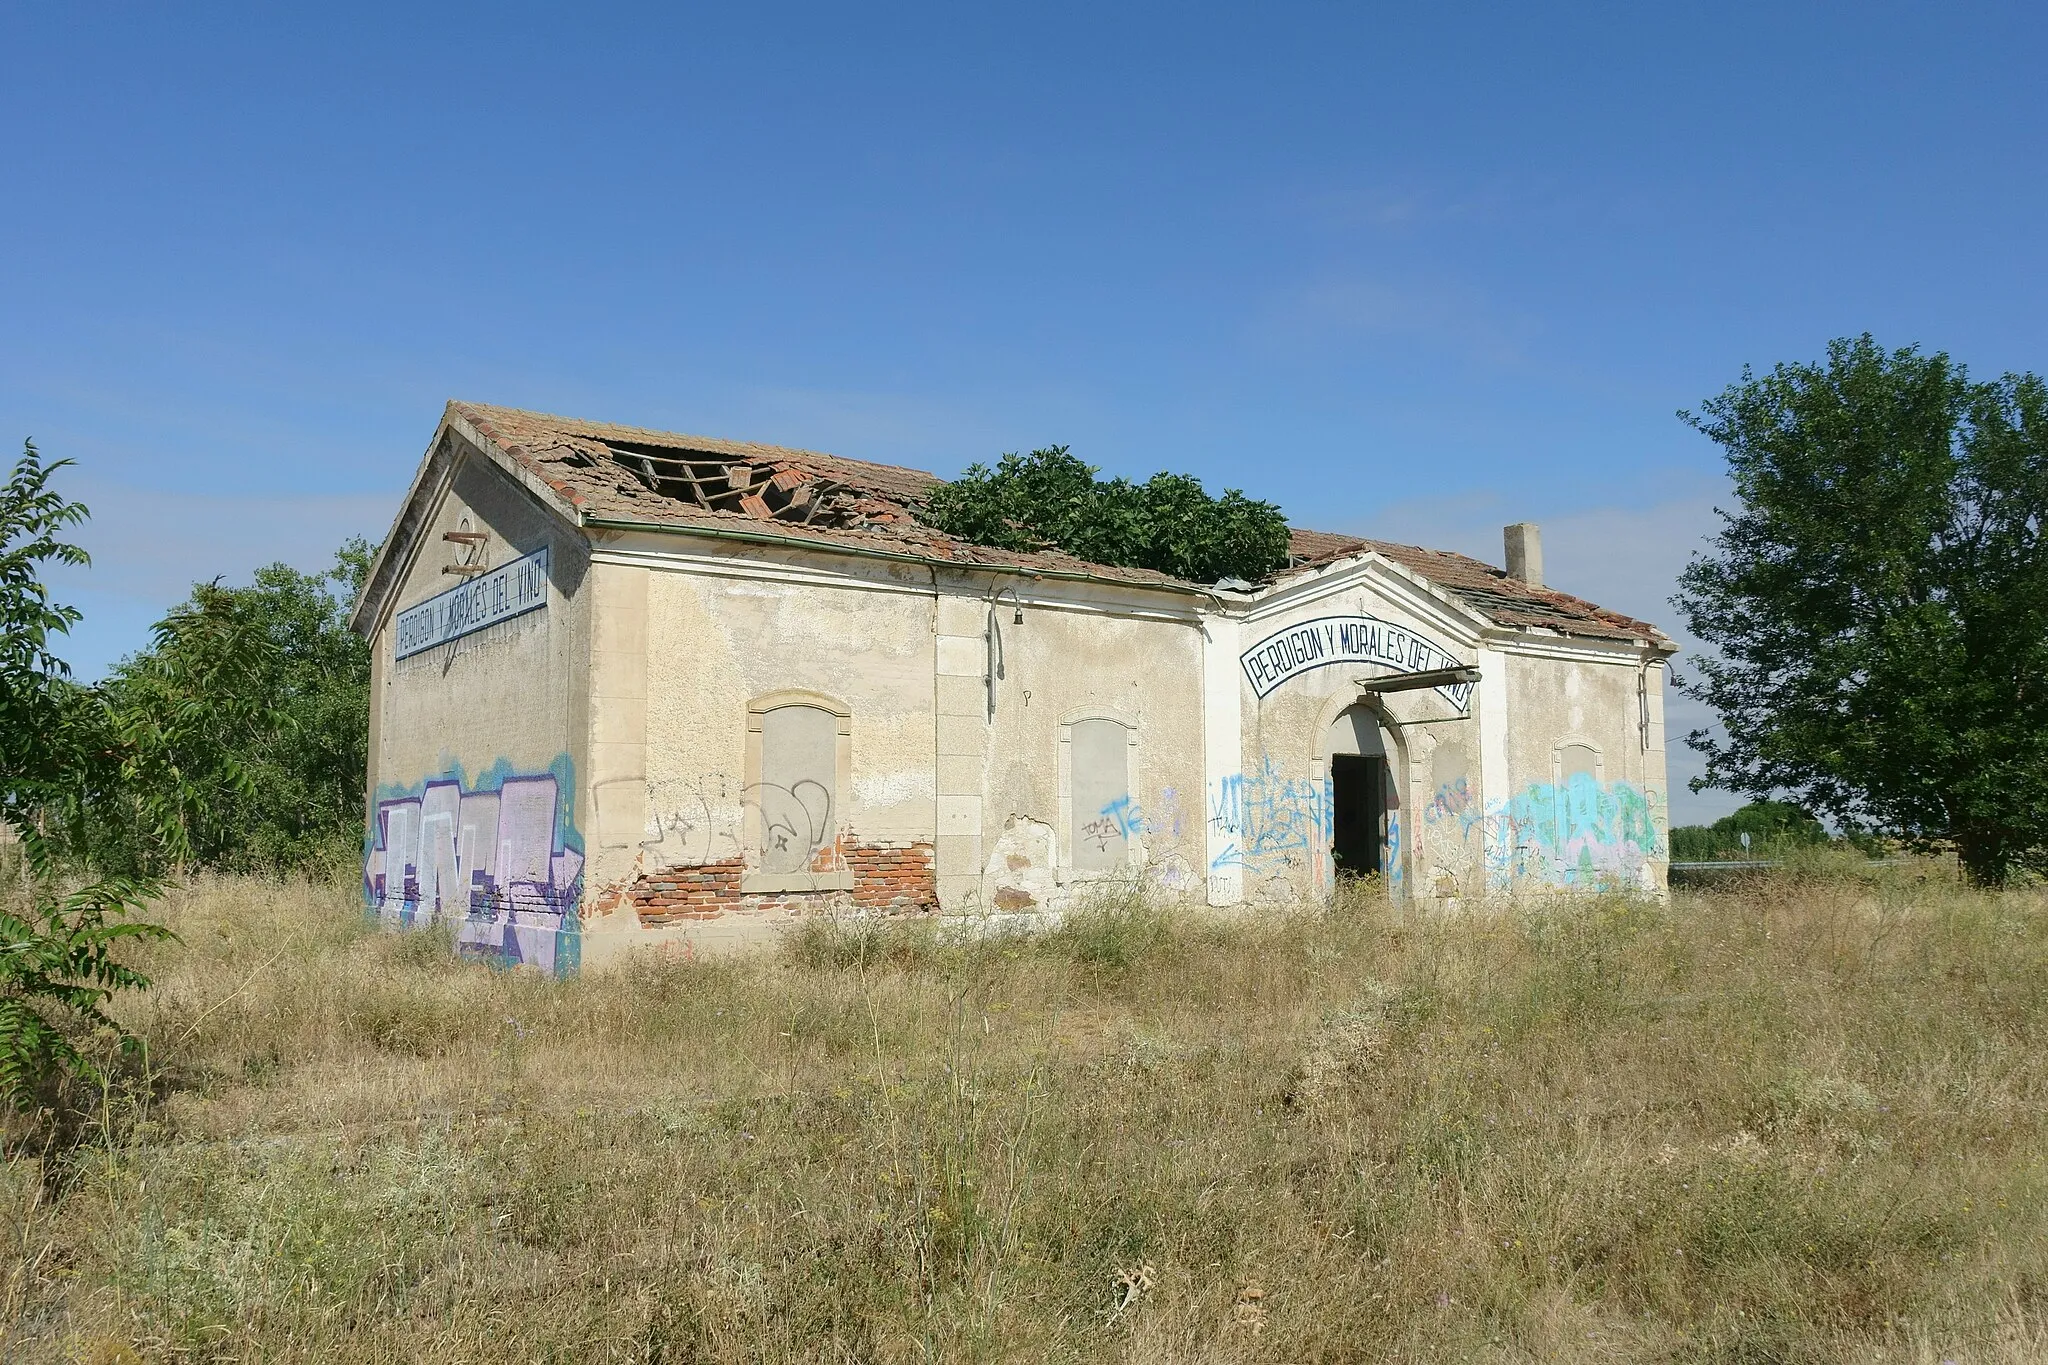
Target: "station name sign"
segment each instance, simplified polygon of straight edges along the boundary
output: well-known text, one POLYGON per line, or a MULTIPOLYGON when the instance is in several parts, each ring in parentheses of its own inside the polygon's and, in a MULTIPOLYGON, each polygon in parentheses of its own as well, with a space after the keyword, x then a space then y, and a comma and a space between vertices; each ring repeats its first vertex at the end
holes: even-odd
MULTIPOLYGON (((1329 616, 1295 624, 1261 640, 1240 656, 1241 666, 1257 697, 1263 699, 1293 677, 1319 668, 1342 664, 1378 664, 1404 672, 1423 672, 1462 667, 1462 662, 1432 641, 1404 628, 1368 615, 1329 616)), ((1456 683, 1433 689, 1461 711, 1468 710, 1473 683, 1456 683)))
POLYGON ((396 620, 395 658, 403 659, 546 605, 549 576, 548 548, 542 548, 398 613, 396 620))

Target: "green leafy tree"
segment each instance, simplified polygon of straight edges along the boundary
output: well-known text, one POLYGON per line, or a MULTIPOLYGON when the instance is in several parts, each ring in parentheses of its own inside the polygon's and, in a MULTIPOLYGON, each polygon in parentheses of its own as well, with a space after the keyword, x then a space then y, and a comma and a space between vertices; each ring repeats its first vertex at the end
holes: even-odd
POLYGON ((344 544, 331 571, 307 575, 280 563, 259 570, 246 588, 204 583, 157 627, 151 647, 120 664, 104 689, 136 768, 98 809, 89 853, 99 865, 146 872, 184 865, 231 871, 328 871, 354 859, 360 852, 363 778, 367 753, 369 646, 348 628, 347 611, 367 572, 371 548, 359 538, 344 544))
POLYGON ((126 918, 153 889, 148 882, 126 877, 105 877, 64 895, 52 890, 57 850, 67 834, 75 836, 92 799, 118 779, 122 756, 112 720, 94 692, 75 685, 51 644, 81 618, 75 609, 54 603, 43 578, 46 565, 86 565, 86 552, 62 538, 68 529, 85 519, 87 509, 50 489, 50 477, 67 462, 44 462, 31 442, 0 493, 0 813, 23 849, 32 879, 28 905, 0 907, 0 1101, 24 1103, 54 1074, 101 1074, 77 1043, 83 1032, 102 1028, 131 1043, 103 1008, 116 992, 146 986, 147 980, 116 957, 124 944, 167 937, 165 929, 126 918))
POLYGON ((50 476, 68 462, 45 463, 31 441, 0 494, 0 810, 33 850, 41 849, 44 824, 38 817, 55 796, 72 792, 72 779, 97 741, 79 725, 82 695, 70 681, 68 666, 52 652, 53 637, 67 633, 81 617, 75 608, 55 603, 42 579, 46 564, 83 566, 89 562, 84 550, 61 539, 67 529, 86 518, 84 506, 69 502, 49 488, 50 476))
POLYGON ((1709 825, 1682 826, 1671 829, 1671 856, 1678 860, 1704 860, 1745 856, 1765 858, 1793 849, 1817 846, 1829 842, 1827 830, 1810 812, 1795 803, 1763 799, 1749 803, 1709 825), (1751 836, 1751 843, 1746 850, 1740 839, 1745 832, 1751 836))
POLYGON ((960 479, 938 487, 928 496, 926 518, 937 529, 980 545, 1022 551, 1057 549, 1093 563, 1148 569, 1205 584, 1230 576, 1256 581, 1286 564, 1290 533, 1277 506, 1248 498, 1234 488, 1214 498, 1192 477, 1161 472, 1141 485, 1122 478, 1098 481, 1096 468, 1071 455, 1067 446, 1053 446, 1024 455, 1004 454, 994 468, 973 464, 960 479))
POLYGON ((1724 736, 1696 730, 1689 740, 1708 760, 1696 787, 1713 786, 1763 797, 1784 793, 1848 831, 1886 831, 1920 846, 1951 845, 1973 881, 1998 884, 2020 869, 2048 870, 2048 444, 2048 388, 2031 373, 1978 382, 1945 354, 1882 350, 1868 335, 1831 343, 1825 364, 1781 365, 1762 377, 1751 373, 1684 419, 1723 447, 1740 505, 1724 517, 1712 550, 1685 570, 1676 602, 1693 633, 1716 650, 1699 661, 1691 689, 1719 713, 1724 736))

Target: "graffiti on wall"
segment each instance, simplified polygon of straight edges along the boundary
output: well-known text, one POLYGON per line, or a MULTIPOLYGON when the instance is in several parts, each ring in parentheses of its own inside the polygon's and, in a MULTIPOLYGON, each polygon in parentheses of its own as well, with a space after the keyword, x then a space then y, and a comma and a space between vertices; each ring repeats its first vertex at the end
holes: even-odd
POLYGON ((1461 835, 1468 834, 1484 817, 1472 792, 1467 777, 1460 776, 1440 786, 1423 812, 1425 823, 1432 826, 1454 824, 1461 835))
POLYGON ((689 867, 743 858, 749 868, 772 873, 841 870, 846 866, 839 845, 833 794, 823 783, 802 779, 788 787, 766 782, 743 787, 729 773, 713 772, 686 778, 649 781, 646 786, 648 817, 640 844, 650 867, 689 867), (757 816, 757 846, 748 847, 745 835, 748 810, 757 816))
POLYGON ((573 821, 573 767, 564 755, 543 772, 521 773, 502 760, 470 782, 457 765, 413 788, 380 788, 365 858, 365 897, 371 911, 388 924, 405 927, 450 924, 460 952, 511 964, 526 964, 561 975, 577 966, 577 911, 585 855, 573 821))
POLYGON ((1390 892, 1395 895, 1401 894, 1404 884, 1402 853, 1403 833, 1398 809, 1390 808, 1385 815, 1385 840, 1382 864, 1390 892))
POLYGON ((646 785, 648 818, 640 846, 649 856, 646 861, 651 867, 696 866, 742 856, 742 808, 737 792, 738 785, 728 774, 715 772, 685 778, 650 780, 646 785))
POLYGON ((1129 839, 1142 837, 1177 845, 1185 835, 1187 821, 1177 789, 1169 786, 1162 789, 1158 806, 1149 808, 1142 806, 1135 796, 1123 794, 1113 798, 1101 807, 1094 818, 1083 827, 1083 835, 1105 845, 1119 838, 1129 839))
POLYGON ((1257 772, 1232 774, 1210 784, 1208 826, 1220 835, 1220 850, 1210 861, 1210 872, 1240 868, 1249 876, 1282 879, 1293 869, 1306 865, 1314 888, 1322 889, 1334 818, 1327 782, 1313 777, 1287 777, 1268 756, 1257 772))
POLYGON ((1443 896, 1480 893, 1485 883, 1484 860, 1478 841, 1486 836, 1487 814, 1469 778, 1461 774, 1440 783, 1427 803, 1421 809, 1421 835, 1416 844, 1417 856, 1426 860, 1423 887, 1432 894, 1443 896))
MULTIPOLYGON (((1503 890, 1530 885, 1566 888, 1653 887, 1652 863, 1664 856, 1656 797, 1627 782, 1602 783, 1583 773, 1561 783, 1530 784, 1509 800, 1482 804, 1466 776, 1441 784, 1421 812, 1425 836, 1414 855, 1428 858, 1425 892, 1450 888, 1503 890)), ((1287 778, 1269 758, 1256 773, 1234 774, 1211 785, 1209 820, 1220 850, 1210 861, 1210 874, 1236 867, 1278 894, 1281 882, 1305 872, 1312 891, 1327 890, 1334 815, 1327 782, 1311 777, 1287 778)), ((1398 807, 1386 812, 1384 863, 1391 889, 1399 890, 1404 864, 1404 845, 1416 832, 1405 827, 1398 807)))
POLYGON ((1144 820, 1141 807, 1129 794, 1116 797, 1103 805, 1092 820, 1085 822, 1080 836, 1098 852, 1105 852, 1113 845, 1143 833, 1144 820))
POLYGON ((1425 823, 1433 828, 1429 854, 1445 873, 1462 882, 1473 857, 1483 861, 1485 885, 1496 892, 1528 885, 1583 889, 1654 886, 1650 863, 1664 856, 1665 847, 1658 831, 1657 797, 1627 782, 1602 783, 1582 772, 1560 783, 1532 783, 1508 800, 1480 804, 1463 776, 1440 786, 1424 812, 1425 823))
POLYGON ((1145 875, 1160 888, 1179 893, 1201 885, 1188 855, 1182 848, 1192 825, 1177 787, 1162 787, 1155 806, 1142 805, 1136 796, 1126 793, 1108 800, 1080 830, 1080 838, 1091 842, 1101 852, 1120 840, 1129 841, 1144 854, 1145 875))
POLYGON ((804 778, 788 786, 763 782, 747 788, 742 799, 758 811, 760 832, 759 869, 769 873, 795 873, 825 870, 820 864, 820 854, 825 854, 828 861, 838 862, 834 833, 832 791, 822 783, 804 778))
POLYGON ((1650 885, 1649 863, 1664 854, 1651 797, 1625 780, 1605 784, 1582 772, 1561 783, 1530 784, 1490 815, 1486 844, 1489 881, 1498 886, 1530 880, 1577 888, 1650 885))

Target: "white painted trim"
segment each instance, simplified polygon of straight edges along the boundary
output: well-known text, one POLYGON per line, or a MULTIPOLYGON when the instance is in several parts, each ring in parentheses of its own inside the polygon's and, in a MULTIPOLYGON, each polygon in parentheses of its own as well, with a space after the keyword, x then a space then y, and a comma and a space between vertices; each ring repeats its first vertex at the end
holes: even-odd
MULTIPOLYGON (((660 572, 935 598, 950 597, 983 605, 987 600, 985 593, 923 583, 899 583, 876 576, 776 560, 744 558, 732 555, 592 546, 591 562, 641 567, 660 572)), ((1194 609, 1178 612, 1113 601, 1093 601, 1070 597, 1044 595, 1049 584, 1040 583, 1036 595, 1018 591, 1017 598, 1026 610, 1055 610, 1186 625, 1196 624, 1200 617, 1194 609)), ((1011 600, 1007 583, 1003 599, 1011 600)))
MULTIPOLYGON (((1607 758, 1604 746, 1581 732, 1573 731, 1564 734, 1555 739, 1552 748, 1552 767, 1553 785, 1562 787, 1564 780, 1562 765, 1562 750, 1567 747, 1579 747, 1589 750, 1594 756, 1594 780, 1598 783, 1605 783, 1608 779, 1606 773, 1607 758)), ((1624 774, 1620 780, 1626 780, 1624 774)))
POLYGON ((1602 641, 1584 637, 1536 636, 1514 631, 1496 630, 1489 633, 1484 642, 1488 648, 1502 653, 1524 657, 1571 662, 1636 666, 1646 654, 1660 660, 1667 658, 1677 650, 1654 644, 1640 645, 1630 641, 1602 641))
MULTIPOLYGON (((1475 711, 1480 725, 1478 753, 1481 809, 1491 811, 1507 802, 1510 794, 1507 735, 1509 701, 1506 672, 1500 650, 1480 650, 1477 662, 1481 672, 1475 711)), ((1508 866, 1512 849, 1500 845, 1513 836, 1502 821, 1489 820, 1483 825, 1484 853, 1490 891, 1506 891, 1507 884, 1491 870, 1508 866)))
POLYGON ((1660 666, 1656 679, 1649 687, 1650 739, 1646 751, 1640 755, 1643 766, 1642 790, 1653 803, 1653 820, 1665 856, 1652 862, 1659 868, 1657 890, 1668 893, 1668 876, 1670 820, 1670 799, 1664 690, 1664 679, 1669 670, 1666 660, 1657 660, 1660 666))
MULTIPOLYGON (((349 626, 367 639, 375 637, 389 615, 389 599, 409 571, 412 556, 417 553, 418 529, 426 520, 408 521, 408 515, 434 484, 452 481, 452 467, 457 457, 444 413, 396 510, 394 517, 369 565, 362 591, 349 612, 349 626)), ((422 518, 432 518, 432 509, 422 511, 422 518)))
MULTIPOLYGON (((398 615, 428 598, 423 597, 411 603, 400 604, 399 597, 429 544, 425 535, 416 533, 407 537, 406 543, 398 548, 399 558, 395 564, 375 621, 378 631, 394 622, 398 615)), ((455 446, 441 468, 441 476, 422 492, 422 513, 418 526, 427 527, 438 521, 447 502, 451 496, 456 475, 464 459, 462 450, 455 446)), ((435 587, 428 597, 444 589, 435 587)))
POLYGON ((1275 588, 1239 618, 1250 624, 1359 587, 1375 587, 1390 604, 1403 606, 1465 645, 1475 644, 1496 626, 1488 617, 1461 602, 1444 589, 1376 553, 1369 552, 1313 572, 1310 577, 1275 588))
MULTIPOLYGON (((399 611, 409 608, 398 603, 396 596, 429 546, 422 530, 436 522, 464 463, 473 459, 495 468, 554 520, 548 544, 579 542, 587 548, 590 542, 573 511, 556 493, 493 445, 483 440, 468 423, 445 412, 388 533, 372 560, 361 597, 351 609, 350 625, 366 638, 371 638, 399 611)), ((564 600, 550 579, 551 602, 564 600)))
POLYGON ((928 583, 891 582, 881 578, 784 563, 714 555, 680 555, 666 552, 600 548, 593 542, 592 563, 620 565, 691 576, 719 577, 752 581, 773 581, 793 585, 826 587, 928 598, 945 594, 928 583))
POLYGON ((1090 720, 1108 720, 1124 726, 1133 733, 1130 743, 1137 743, 1135 735, 1140 723, 1131 713, 1097 705, 1089 705, 1070 709, 1061 713, 1060 724, 1070 725, 1090 720))
POLYGON ((1233 840, 1219 821, 1210 818, 1214 805, 1222 799, 1226 781, 1241 777, 1243 765, 1243 675, 1238 663, 1240 632, 1237 621, 1217 614, 1203 619, 1203 700, 1205 788, 1203 813, 1208 905, 1221 907, 1241 904, 1245 894, 1242 862, 1220 867, 1233 840))
MULTIPOLYGON (((778 689, 750 698, 746 705, 743 769, 742 849, 758 856, 762 846, 761 812, 757 800, 745 800, 745 794, 757 790, 763 782, 763 731, 765 716, 776 709, 801 706, 824 711, 836 718, 836 730, 830 837, 836 854, 840 833, 847 828, 844 803, 851 791, 851 711, 849 705, 837 697, 807 689, 778 689)), ((825 869, 768 874, 757 867, 743 868, 739 888, 742 895, 852 889, 852 868, 842 865, 825 869)))
MULTIPOLYGON (((1383 699, 1367 693, 1349 697, 1339 693, 1327 698, 1317 713, 1317 727, 1311 744, 1312 770, 1325 802, 1334 803, 1334 790, 1330 785, 1335 754, 1330 747, 1330 737, 1338 719, 1355 708, 1372 715, 1380 732, 1383 753, 1400 805, 1395 818, 1399 832, 1396 856, 1404 898, 1415 896, 1415 869, 1419 866, 1409 816, 1416 808, 1418 782, 1414 750, 1399 721, 1391 715, 1383 699)), ((1318 838, 1322 880, 1326 894, 1334 894, 1336 883, 1333 842, 1318 838)))

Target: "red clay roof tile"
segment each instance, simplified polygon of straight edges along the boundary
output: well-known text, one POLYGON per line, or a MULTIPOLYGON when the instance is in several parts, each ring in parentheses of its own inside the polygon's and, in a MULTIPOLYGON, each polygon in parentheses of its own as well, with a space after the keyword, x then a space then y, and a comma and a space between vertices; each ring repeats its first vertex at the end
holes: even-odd
MULTIPOLYGON (((1089 563, 1060 551, 1017 552, 993 549, 958 540, 921 523, 915 516, 923 500, 943 480, 922 471, 797 449, 592 422, 488 405, 454 402, 448 408, 591 518, 651 524, 757 526, 765 519, 791 539, 908 554, 944 562, 1054 573, 1080 573, 1107 580, 1184 589, 1194 585, 1158 572, 1089 563), (634 471, 638 456, 745 464, 743 511, 725 511, 655 490, 634 471), (809 524, 803 519, 811 500, 797 501, 794 490, 807 484, 816 489, 838 486, 852 495, 843 505, 841 524, 809 524), (770 485, 787 501, 780 515, 760 496, 770 485)), ((1274 583, 1349 556, 1374 552, 1426 579, 1499 625, 1601 638, 1666 643, 1658 628, 1555 590, 1531 586, 1464 555, 1333 533, 1296 529, 1291 532, 1291 564, 1267 580, 1274 583)))

